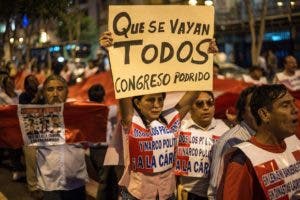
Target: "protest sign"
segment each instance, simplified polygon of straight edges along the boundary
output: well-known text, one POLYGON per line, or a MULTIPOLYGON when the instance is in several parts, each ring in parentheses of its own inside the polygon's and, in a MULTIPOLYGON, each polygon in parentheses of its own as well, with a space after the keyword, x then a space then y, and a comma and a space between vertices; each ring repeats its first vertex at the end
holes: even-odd
POLYGON ((114 42, 113 46, 108 48, 111 62, 116 98, 121 98, 138 95, 171 91, 175 91, 212 90, 212 55, 208 54, 207 50, 214 33, 214 8, 209 6, 180 6, 176 5, 168 6, 122 6, 109 6, 109 30, 113 33, 114 42))
POLYGON ((66 143, 68 144, 85 142, 92 143, 106 142, 107 119, 108 113, 108 108, 103 104, 88 102, 69 102, 62 105, 64 106, 52 105, 8 105, 0 106, 0 147, 9 148, 20 148, 24 145, 31 145, 40 146, 54 145, 62 143, 66 143), (42 135, 44 133, 47 135, 42 135))
POLYGON ((25 145, 32 146, 57 145, 65 144, 65 133, 63 113, 63 104, 58 104, 56 105, 18 105, 18 111, 19 121, 23 139, 25 145))

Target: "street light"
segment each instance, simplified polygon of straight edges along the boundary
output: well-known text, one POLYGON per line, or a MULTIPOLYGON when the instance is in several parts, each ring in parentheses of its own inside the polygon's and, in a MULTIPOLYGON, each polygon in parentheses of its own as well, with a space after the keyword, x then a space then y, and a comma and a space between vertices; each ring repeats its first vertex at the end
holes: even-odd
POLYGON ((9 40, 10 44, 13 44, 14 42, 14 38, 10 38, 9 40))
POLYGON ((213 5, 213 1, 211 0, 205 0, 204 4, 207 6, 212 6, 213 5))
POLYGON ((197 0, 189 0, 188 4, 189 2, 189 6, 190 5, 194 6, 197 5, 197 0))
POLYGON ((47 33, 45 31, 41 31, 40 38, 40 42, 42 43, 46 43, 48 40, 49 39, 47 33))
POLYGON ((282 7, 283 6, 283 2, 281 1, 277 1, 277 5, 278 7, 282 7))
POLYGON ((292 0, 290 3, 291 6, 294 6, 295 4, 294 0, 293 2, 292 0))

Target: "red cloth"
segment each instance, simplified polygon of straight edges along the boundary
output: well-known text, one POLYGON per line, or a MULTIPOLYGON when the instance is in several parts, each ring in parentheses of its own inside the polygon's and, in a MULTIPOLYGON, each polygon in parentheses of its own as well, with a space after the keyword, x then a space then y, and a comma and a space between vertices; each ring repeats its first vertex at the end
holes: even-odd
MULTIPOLYGON (((66 130, 65 133, 66 143, 87 142, 95 143, 102 142, 106 142, 106 130, 107 122, 108 108, 102 104, 86 102, 72 102, 64 104, 64 121, 66 130)), ((0 147, 19 148, 23 146, 23 141, 18 118, 16 105, 6 105, 4 106, 0 106, 0 147)))
POLYGON ((69 87, 69 98, 73 98, 82 101, 86 101, 88 98, 88 90, 92 85, 96 84, 100 84, 104 87, 106 95, 105 94, 105 99, 104 101, 105 105, 110 105, 117 104, 117 99, 116 101, 114 93, 113 82, 111 72, 101 72, 90 77, 82 82, 75 85, 69 87))
POLYGON ((239 93, 237 93, 227 92, 219 96, 215 99, 215 118, 222 119, 226 119, 226 110, 228 109, 235 110, 232 108, 235 108, 236 104, 237 101, 239 97, 239 93))
POLYGON ((254 84, 252 84, 246 83, 242 81, 231 79, 213 79, 213 90, 216 91, 223 91, 225 94, 225 92, 238 93, 238 94, 244 89, 250 86, 254 84))
MULTIPOLYGON (((265 198, 257 178, 255 178, 256 175, 252 166, 251 165, 250 161, 246 161, 244 165, 240 165, 239 163, 233 162, 228 165, 225 179, 225 183, 223 195, 223 200, 264 200, 265 198)), ((222 198, 217 198, 220 199, 222 198)))
MULTIPOLYGON (((94 84, 100 84, 104 87, 106 95, 105 96, 105 102, 104 100, 105 105, 110 105, 117 104, 118 101, 115 98, 113 84, 112 76, 110 71, 106 72, 102 72, 94 75, 88 78, 82 82, 69 87, 69 93, 68 97, 73 98, 79 101, 84 101, 88 100, 88 94, 87 92, 90 87, 94 84)), ((24 90, 24 81, 26 77, 26 76, 30 74, 29 70, 24 70, 21 72, 19 72, 15 78, 15 83, 16 89, 20 90, 24 90)), ((41 74, 35 74, 40 84, 44 83, 45 78, 44 74, 40 73, 41 74)))
POLYGON ((253 84, 245 83, 245 82, 232 79, 214 79, 213 82, 213 91, 217 93, 220 93, 220 95, 216 97, 215 102, 215 117, 218 118, 222 119, 226 119, 226 110, 235 107, 237 101, 241 92, 246 88, 252 85, 253 84))
POLYGON ((44 82, 46 78, 44 74, 45 73, 41 73, 35 74, 29 72, 31 71, 27 70, 24 70, 20 72, 19 71, 14 80, 15 82, 15 88, 18 90, 22 90, 23 92, 24 88, 24 83, 25 79, 28 75, 33 74, 37 79, 39 83, 39 84, 43 84, 43 82, 44 82))

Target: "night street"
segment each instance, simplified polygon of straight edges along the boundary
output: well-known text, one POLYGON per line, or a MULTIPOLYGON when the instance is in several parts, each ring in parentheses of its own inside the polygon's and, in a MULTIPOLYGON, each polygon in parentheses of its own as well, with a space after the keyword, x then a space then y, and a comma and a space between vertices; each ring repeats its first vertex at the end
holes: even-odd
MULTIPOLYGON (((12 180, 12 173, 6 168, 2 166, 0 166, 0 200, 33 200, 35 199, 31 197, 29 192, 28 192, 25 179, 22 180, 17 182, 12 180)), ((91 181, 86 185, 87 195, 87 200, 94 200, 96 195, 97 188, 97 184, 95 181, 91 181)))

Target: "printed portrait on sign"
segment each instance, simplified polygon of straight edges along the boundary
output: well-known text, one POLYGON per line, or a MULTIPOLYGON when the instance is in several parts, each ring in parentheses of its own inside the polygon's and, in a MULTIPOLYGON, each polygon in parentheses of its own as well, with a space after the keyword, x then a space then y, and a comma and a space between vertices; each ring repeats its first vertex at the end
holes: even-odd
POLYGON ((33 117, 29 117, 28 120, 27 120, 24 122, 29 124, 26 125, 26 130, 27 130, 26 132, 28 137, 32 136, 30 135, 35 135, 39 134, 38 130, 36 128, 38 127, 35 125, 35 121, 33 117))
POLYGON ((45 105, 23 105, 19 107, 19 113, 18 111, 20 125, 22 132, 24 143, 31 146, 38 146, 57 145, 65 143, 65 131, 63 114, 63 110, 62 106, 57 105, 53 106, 45 105))

